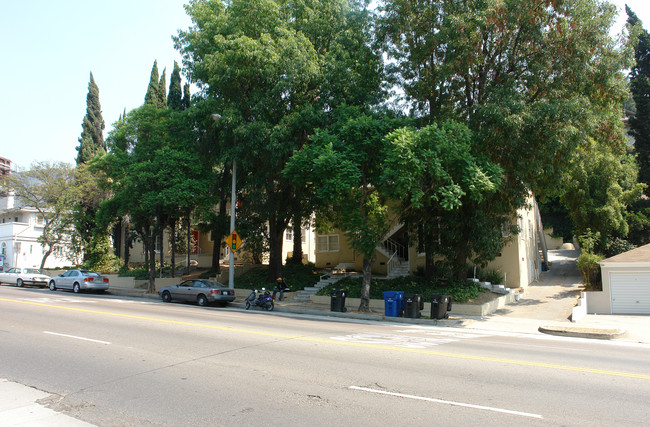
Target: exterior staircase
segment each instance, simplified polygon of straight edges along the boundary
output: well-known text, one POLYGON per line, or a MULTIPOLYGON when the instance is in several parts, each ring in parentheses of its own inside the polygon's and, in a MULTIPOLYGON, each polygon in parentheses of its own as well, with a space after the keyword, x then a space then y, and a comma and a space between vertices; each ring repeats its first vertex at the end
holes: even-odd
MULTIPOLYGON (((293 302, 299 302, 308 303, 311 301, 310 296, 315 294, 323 288, 340 280, 350 275, 350 273, 338 273, 330 272, 332 273, 325 274, 321 276, 320 281, 313 286, 305 288, 297 293, 292 299, 293 302)), ((338 268, 333 271, 335 271, 339 268, 338 268)))
POLYGON ((391 268, 386 277, 388 279, 392 279, 398 277, 408 276, 410 274, 409 269, 409 262, 401 258, 396 259, 398 262, 391 268))

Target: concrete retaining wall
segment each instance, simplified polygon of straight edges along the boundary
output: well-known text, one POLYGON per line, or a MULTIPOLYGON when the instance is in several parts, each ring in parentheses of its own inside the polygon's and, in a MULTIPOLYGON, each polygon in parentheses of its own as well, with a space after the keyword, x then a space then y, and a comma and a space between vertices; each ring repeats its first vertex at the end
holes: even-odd
MULTIPOLYGON (((471 304, 464 304, 452 303, 452 309, 450 313, 452 315, 486 316, 514 301, 514 294, 510 293, 501 296, 481 305, 471 304)), ((381 312, 385 311, 385 304, 383 300, 375 299, 371 299, 369 303, 371 310, 381 312)), ((313 304, 319 304, 330 305, 331 298, 327 296, 312 295, 310 298, 313 304)), ((360 298, 346 298, 346 307, 355 310, 360 306, 360 298)), ((422 315, 430 316, 431 309, 430 304, 425 301, 424 310, 422 310, 422 315)))

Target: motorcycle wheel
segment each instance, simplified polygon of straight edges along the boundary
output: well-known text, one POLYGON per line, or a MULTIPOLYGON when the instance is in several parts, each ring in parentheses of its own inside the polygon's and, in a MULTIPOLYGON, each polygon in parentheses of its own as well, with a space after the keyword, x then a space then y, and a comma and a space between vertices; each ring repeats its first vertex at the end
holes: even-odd
POLYGON ((274 303, 272 300, 265 305, 265 309, 268 311, 272 311, 274 308, 274 303))
POLYGON ((249 301, 247 300, 245 304, 245 309, 247 310, 249 309, 251 305, 249 301))

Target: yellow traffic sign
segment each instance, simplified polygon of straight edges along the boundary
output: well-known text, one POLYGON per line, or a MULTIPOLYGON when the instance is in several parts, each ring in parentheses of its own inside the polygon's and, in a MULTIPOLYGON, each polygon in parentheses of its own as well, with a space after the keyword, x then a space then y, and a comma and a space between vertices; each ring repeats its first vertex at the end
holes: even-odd
POLYGON ((229 248, 234 252, 235 252, 239 249, 242 244, 242 241, 239 235, 236 231, 233 231, 225 240, 229 248))

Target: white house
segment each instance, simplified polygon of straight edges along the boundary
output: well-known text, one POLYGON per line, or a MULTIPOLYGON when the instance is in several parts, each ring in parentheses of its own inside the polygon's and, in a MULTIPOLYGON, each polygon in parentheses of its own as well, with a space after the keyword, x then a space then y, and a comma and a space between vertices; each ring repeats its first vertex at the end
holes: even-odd
MULTIPOLYGON (((0 267, 4 269, 15 267, 39 268, 45 251, 38 239, 43 234, 44 218, 33 208, 24 206, 11 194, 0 194, 0 267)), ((46 261, 45 268, 59 268, 73 265, 72 261, 66 257, 62 248, 56 248, 46 261)))

